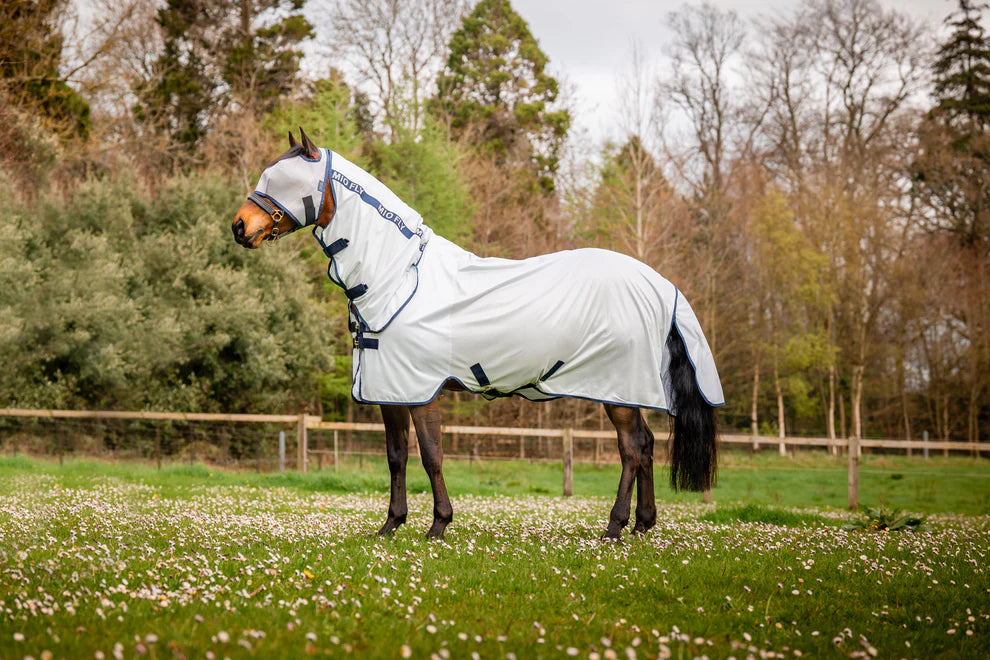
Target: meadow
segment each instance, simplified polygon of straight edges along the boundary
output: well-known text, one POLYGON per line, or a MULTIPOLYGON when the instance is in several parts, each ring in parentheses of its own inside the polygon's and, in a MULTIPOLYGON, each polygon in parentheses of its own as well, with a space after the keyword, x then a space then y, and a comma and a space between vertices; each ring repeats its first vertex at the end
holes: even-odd
POLYGON ((203 465, 154 466, 73 461, 61 465, 22 457, 0 458, 0 658, 279 657, 359 655, 369 657, 776 657, 824 654, 858 657, 986 657, 990 652, 990 517, 990 470, 978 459, 864 457, 861 500, 928 514, 923 532, 885 532, 842 529, 854 515, 844 511, 845 483, 842 461, 822 456, 784 458, 727 454, 714 504, 658 487, 658 526, 647 534, 610 545, 599 542, 617 479, 617 467, 576 466, 574 498, 561 498, 559 464, 449 462, 446 470, 456 516, 444 541, 425 541, 431 506, 427 482, 410 464, 410 521, 391 539, 374 537, 387 506, 387 470, 381 461, 367 460, 335 472, 267 474, 222 471, 203 465))

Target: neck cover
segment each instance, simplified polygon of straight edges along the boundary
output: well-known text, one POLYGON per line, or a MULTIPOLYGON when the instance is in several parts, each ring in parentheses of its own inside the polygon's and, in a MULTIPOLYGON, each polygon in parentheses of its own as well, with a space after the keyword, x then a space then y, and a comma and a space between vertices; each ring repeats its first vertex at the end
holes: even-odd
POLYGON ((323 203, 325 191, 325 182, 330 170, 330 157, 326 149, 319 149, 319 158, 309 159, 302 155, 286 157, 275 162, 263 172, 255 189, 255 193, 268 200, 281 210, 300 227, 315 223, 323 203))

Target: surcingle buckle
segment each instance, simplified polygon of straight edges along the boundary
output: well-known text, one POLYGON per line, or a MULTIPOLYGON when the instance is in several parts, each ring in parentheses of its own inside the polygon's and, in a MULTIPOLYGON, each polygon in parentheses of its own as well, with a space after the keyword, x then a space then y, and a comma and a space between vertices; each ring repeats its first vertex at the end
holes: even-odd
POLYGON ((366 349, 377 350, 379 345, 379 340, 376 338, 370 338, 364 337, 364 331, 368 328, 361 322, 351 322, 350 327, 353 334, 353 348, 358 349, 366 349))

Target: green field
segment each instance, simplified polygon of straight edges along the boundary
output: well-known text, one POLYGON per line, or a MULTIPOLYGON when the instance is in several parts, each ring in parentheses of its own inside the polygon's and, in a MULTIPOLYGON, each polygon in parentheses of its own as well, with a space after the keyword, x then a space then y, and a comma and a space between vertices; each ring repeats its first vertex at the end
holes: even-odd
POLYGON ((617 467, 576 466, 574 498, 560 499, 560 464, 451 462, 446 470, 456 516, 444 542, 425 542, 431 504, 427 483, 416 465, 410 465, 410 522, 391 539, 375 538, 387 505, 387 470, 380 460, 317 475, 228 473, 203 466, 149 466, 72 461, 63 466, 24 458, 0 458, 0 657, 169 657, 298 657, 305 654, 436 657, 618 657, 834 654, 891 657, 986 657, 990 652, 990 517, 990 471, 985 460, 865 457, 860 500, 929 513, 926 532, 844 532, 845 475, 843 462, 817 455, 788 459, 726 455, 714 505, 702 504, 697 495, 673 495, 661 488, 658 527, 645 536, 610 545, 599 542, 617 479, 617 467))

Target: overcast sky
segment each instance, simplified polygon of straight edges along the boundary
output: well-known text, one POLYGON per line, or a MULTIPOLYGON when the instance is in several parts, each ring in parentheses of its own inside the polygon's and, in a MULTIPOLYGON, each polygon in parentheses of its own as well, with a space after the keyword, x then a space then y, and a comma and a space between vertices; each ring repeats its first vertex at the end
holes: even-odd
MULTIPOLYGON (((609 137, 618 114, 615 100, 617 78, 625 71, 629 71, 633 43, 638 42, 645 57, 653 66, 662 65, 665 45, 671 41, 666 26, 666 15, 686 4, 680 0, 571 0, 564 1, 535 0, 512 0, 513 7, 529 24, 531 30, 550 59, 550 72, 570 83, 575 92, 577 129, 584 130, 596 141, 609 137)), ((884 5, 906 11, 918 19, 937 25, 957 6, 956 0, 880 0, 884 5)), ((801 3, 791 0, 713 0, 713 4, 724 9, 734 9, 744 20, 791 11, 801 3)))

